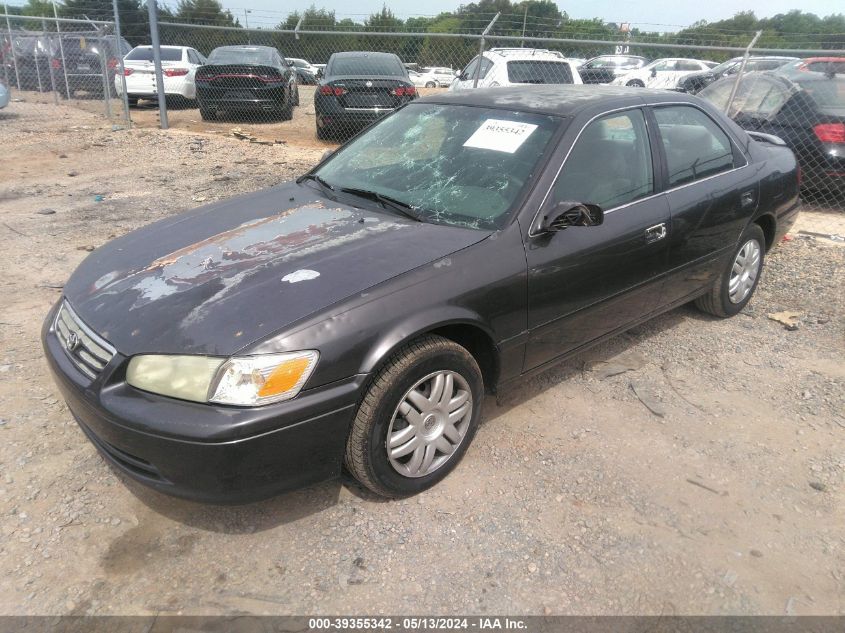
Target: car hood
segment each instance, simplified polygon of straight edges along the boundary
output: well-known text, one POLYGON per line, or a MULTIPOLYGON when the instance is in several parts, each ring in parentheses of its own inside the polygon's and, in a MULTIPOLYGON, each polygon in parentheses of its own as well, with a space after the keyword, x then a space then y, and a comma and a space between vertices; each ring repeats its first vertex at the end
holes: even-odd
POLYGON ((139 353, 175 353, 229 355, 339 301, 484 239, 490 232, 423 223, 326 200, 310 186, 290 183, 202 208, 148 225, 110 242, 88 255, 65 285, 64 295, 84 322, 126 356, 139 353))

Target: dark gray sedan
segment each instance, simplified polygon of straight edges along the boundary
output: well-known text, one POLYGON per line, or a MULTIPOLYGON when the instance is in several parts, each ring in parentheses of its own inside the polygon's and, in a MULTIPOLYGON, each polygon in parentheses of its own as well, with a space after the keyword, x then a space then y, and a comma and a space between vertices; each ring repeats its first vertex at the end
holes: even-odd
POLYGON ((410 103, 353 140, 296 181, 191 211, 127 234, 92 252, 73 274, 43 325, 43 345, 55 379, 81 429, 115 467, 160 491, 207 501, 244 501, 339 475, 342 466, 372 491, 394 497, 420 492, 447 476, 468 449, 480 421, 483 395, 547 367, 657 314, 690 301, 720 318, 737 314, 753 296, 767 252, 788 229, 799 208, 796 160, 785 146, 756 141, 706 103, 694 97, 649 90, 546 85, 442 94, 410 103))

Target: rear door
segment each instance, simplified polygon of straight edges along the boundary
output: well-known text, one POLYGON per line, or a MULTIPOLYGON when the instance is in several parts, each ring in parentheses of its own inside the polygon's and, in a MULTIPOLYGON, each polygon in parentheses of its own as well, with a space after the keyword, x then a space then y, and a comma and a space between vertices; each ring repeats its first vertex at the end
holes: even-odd
POLYGON ((535 223, 527 238, 529 340, 526 349, 524 370, 530 370, 580 347, 601 336, 621 329, 656 309, 661 289, 660 276, 666 271, 669 211, 665 196, 656 192, 654 157, 650 146, 648 126, 642 108, 633 108, 598 117, 584 126, 568 155, 560 155, 553 160, 565 161, 538 214, 542 216, 558 201, 588 202, 600 205, 605 211, 603 225, 587 227, 570 227, 556 233, 537 234, 535 223))
POLYGON ((742 231, 756 208, 758 197, 757 175, 754 170, 746 168, 747 160, 731 138, 711 116, 693 104, 676 104, 653 106, 651 113, 659 136, 664 168, 662 176, 671 213, 671 224, 669 232, 669 275, 664 286, 662 303, 678 303, 711 283, 719 273, 742 231))

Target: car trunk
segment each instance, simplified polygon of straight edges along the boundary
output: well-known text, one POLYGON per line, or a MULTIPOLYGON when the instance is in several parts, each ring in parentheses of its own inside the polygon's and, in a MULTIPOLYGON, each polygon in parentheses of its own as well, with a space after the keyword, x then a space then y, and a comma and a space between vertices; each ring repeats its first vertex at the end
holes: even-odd
POLYGON ((207 65, 200 68, 196 74, 196 80, 203 83, 212 88, 222 90, 241 90, 262 89, 268 87, 268 84, 281 82, 283 77, 279 70, 271 66, 255 64, 229 64, 227 65, 207 65))
POLYGON ((407 83, 397 79, 378 79, 351 78, 332 81, 330 85, 334 88, 342 88, 346 91, 337 97, 339 104, 345 108, 357 109, 386 108, 396 108, 403 102, 402 98, 395 95, 392 91, 399 87, 406 87, 407 83))

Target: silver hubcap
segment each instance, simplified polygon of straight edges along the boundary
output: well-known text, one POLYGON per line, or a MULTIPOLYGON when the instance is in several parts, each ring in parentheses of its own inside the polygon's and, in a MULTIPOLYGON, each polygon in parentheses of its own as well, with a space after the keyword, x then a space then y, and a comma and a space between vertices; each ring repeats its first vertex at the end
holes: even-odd
POLYGON ((386 449, 390 463, 399 474, 408 477, 423 477, 442 467, 452 456, 466 435, 472 417, 473 403, 469 385, 461 375, 453 371, 443 370, 428 375, 417 382, 403 397, 393 415, 387 434, 386 449))
POLYGON ((751 292, 760 270, 761 258, 761 249, 757 240, 751 239, 744 244, 737 255, 733 264, 728 288, 730 301, 735 304, 742 302, 751 292))

